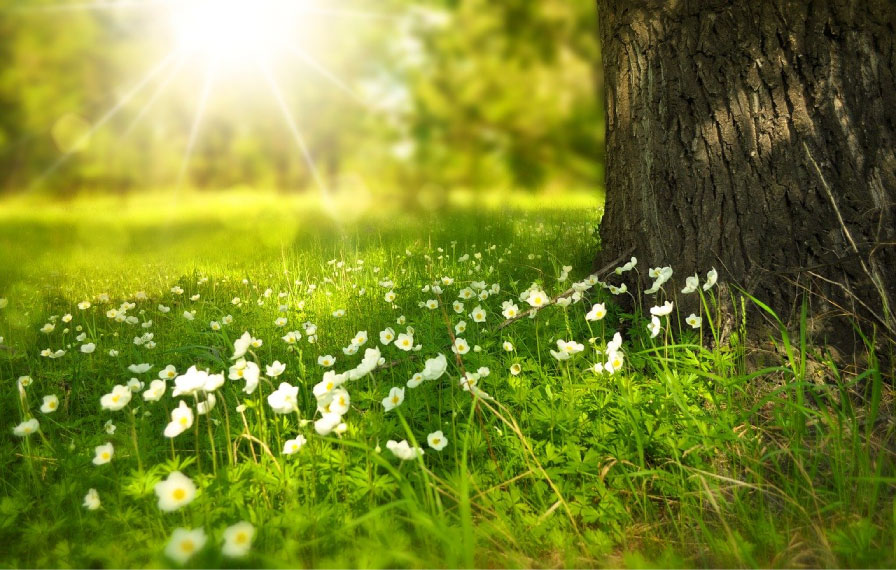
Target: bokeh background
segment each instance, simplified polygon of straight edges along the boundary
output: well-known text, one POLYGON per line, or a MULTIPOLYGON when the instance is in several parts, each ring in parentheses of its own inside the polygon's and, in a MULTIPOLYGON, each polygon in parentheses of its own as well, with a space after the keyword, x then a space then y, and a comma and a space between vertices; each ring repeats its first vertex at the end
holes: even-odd
POLYGON ((300 2, 301 15, 288 23, 289 49, 278 49, 268 62, 286 107, 319 173, 317 181, 264 74, 238 57, 246 40, 235 27, 224 58, 211 73, 207 58, 170 56, 183 42, 175 2, 152 0, 0 0, 0 191, 65 197, 85 192, 121 194, 178 187, 212 191, 238 187, 300 193, 317 192, 323 185, 335 194, 359 192, 396 198, 410 207, 437 207, 451 192, 576 190, 597 193, 602 180, 603 146, 602 81, 593 0, 446 0, 415 3, 400 0, 300 2))

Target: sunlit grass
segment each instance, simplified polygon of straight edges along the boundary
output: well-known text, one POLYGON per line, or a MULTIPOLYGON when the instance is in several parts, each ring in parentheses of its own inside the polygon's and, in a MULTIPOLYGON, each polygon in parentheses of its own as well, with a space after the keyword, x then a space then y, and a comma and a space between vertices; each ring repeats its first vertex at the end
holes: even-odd
MULTIPOLYGON (((782 329, 771 352, 745 355, 744 323, 730 339, 716 343, 718 287, 700 288, 702 328, 692 329, 676 311, 660 319, 656 337, 647 329, 651 309, 687 296, 665 289, 629 314, 605 288, 589 286, 580 301, 546 306, 535 316, 503 325, 508 301, 524 312, 541 295, 555 299, 588 276, 600 203, 586 194, 539 195, 452 193, 439 202, 420 200, 411 213, 399 198, 343 196, 326 205, 317 197, 241 189, 219 194, 171 193, 81 197, 65 203, 24 196, 4 199, 0 213, 0 297, 8 301, 0 311, 0 408, 7 444, 0 448, 0 564, 7 566, 172 566, 179 554, 165 554, 177 527, 202 530, 207 542, 186 560, 190 566, 484 567, 709 566, 886 566, 894 564, 893 398, 872 350, 863 368, 847 367, 782 329), (236 341, 246 330, 262 342, 244 355, 261 369, 259 389, 246 395, 243 380, 224 380, 214 409, 173 439, 162 436, 180 399, 195 410, 194 397, 171 398, 172 378, 158 403, 141 396, 167 364, 183 376, 191 365, 229 375, 236 341), (313 391, 325 372, 317 357, 333 354, 338 372, 354 369, 373 346, 380 350, 385 364, 344 385, 352 397, 344 428, 320 436, 313 423, 322 417, 313 391), (161 510, 155 487, 179 470, 199 489, 176 511, 161 510), (224 556, 225 534, 242 520, 257 531, 246 559, 224 556), (100 409, 101 397, 134 378, 144 383, 121 412, 100 409), (277 414, 269 398, 283 381, 297 388, 297 413, 277 414), (446 374, 411 388, 406 384, 436 354, 447 355, 446 374), (405 333, 410 325, 418 353, 380 342, 380 332, 405 333), (404 462, 391 452, 389 439, 425 449, 424 456, 404 462), (38 419, 40 432, 17 438, 11 431, 27 418, 38 419), (404 388, 404 400, 391 412, 382 403, 393 388, 404 388), (618 351, 622 366, 612 373, 593 370, 618 351), (133 325, 108 316, 126 300, 133 325), (284 444, 300 434, 308 441, 293 454, 284 454, 284 444), (355 356, 343 352, 361 330, 368 334, 355 356), (89 489, 95 489, 102 507, 90 511, 83 505, 89 489), (449 444, 439 451, 426 441, 438 429, 449 444), (457 358, 450 348, 461 336, 471 349, 457 358), (475 371, 476 390, 463 390, 460 378, 475 371), (274 360, 286 365, 281 376, 264 378, 274 360), (39 411, 49 395, 58 396, 58 409, 39 411), (66 351, 58 359, 40 355, 46 348, 66 351), (451 304, 475 291, 458 314, 451 304), (282 339, 289 330, 302 333, 295 344, 282 339), (102 458, 107 441, 115 448, 108 464, 102 458), (154 366, 146 373, 127 368, 145 362, 154 366), (475 322, 477 305, 487 313, 484 323, 475 322), (603 301, 607 314, 591 310, 603 301), (621 345, 608 347, 617 331, 621 345), (476 389, 495 399, 478 400, 476 389)), ((600 276, 613 285, 630 281, 625 274, 600 276)))

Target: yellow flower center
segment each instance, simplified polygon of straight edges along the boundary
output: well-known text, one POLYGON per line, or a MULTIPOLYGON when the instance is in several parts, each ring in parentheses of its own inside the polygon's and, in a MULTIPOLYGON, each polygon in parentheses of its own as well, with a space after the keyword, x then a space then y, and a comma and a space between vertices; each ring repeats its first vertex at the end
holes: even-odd
POLYGON ((434 438, 433 441, 433 445, 437 445, 439 444, 441 440, 438 438, 434 438))
POLYGON ((102 459, 107 460, 107 462, 110 458, 110 454, 107 452, 103 452, 101 455, 102 459))
POLYGON ((392 400, 393 404, 397 405, 399 402, 399 398, 396 394, 396 396, 393 396, 392 400))
POLYGON ((182 541, 180 545, 181 550, 186 553, 192 553, 195 549, 195 544, 192 540, 188 539, 182 541))
POLYGON ((179 501, 184 500, 186 496, 186 492, 185 490, 181 488, 177 488, 172 492, 172 496, 175 500, 179 501))
POLYGON ((116 403, 119 401, 120 397, 118 395, 114 395, 112 398, 112 400, 115 404, 116 403))
POLYGON ((247 533, 243 532, 238 532, 234 538, 234 542, 238 544, 244 544, 248 542, 248 537, 247 533))
POLYGON ((188 421, 188 419, 186 416, 182 416, 179 421, 182 426, 186 426, 188 421))

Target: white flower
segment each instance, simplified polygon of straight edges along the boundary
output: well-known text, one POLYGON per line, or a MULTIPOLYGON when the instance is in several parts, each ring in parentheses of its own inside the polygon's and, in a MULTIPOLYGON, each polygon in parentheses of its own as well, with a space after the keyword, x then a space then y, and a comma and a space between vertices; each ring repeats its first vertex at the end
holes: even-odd
POLYGON ((616 352, 621 351, 622 342, 622 338, 620 332, 616 332, 613 338, 607 345, 607 353, 616 352))
POLYGON ((47 323, 41 327, 40 332, 45 333, 43 334, 48 334, 54 331, 55 329, 55 324, 51 323, 47 323))
POLYGON ((515 364, 512 364, 509 370, 512 375, 516 376, 520 374, 521 372, 521 365, 517 363, 513 363, 515 364))
POLYGON ((505 305, 503 306, 502 315, 507 319, 511 319, 516 317, 519 313, 519 309, 517 305, 511 302, 505 302, 505 305))
POLYGON ((438 308, 439 304, 437 300, 435 299, 430 299, 425 302, 426 309, 433 310, 437 308, 438 308))
POLYGON ((234 341, 234 353, 231 358, 233 360, 243 357, 248 350, 253 340, 251 334, 245 331, 241 337, 234 341))
POLYGON ((406 440, 402 440, 400 443, 393 440, 389 440, 385 446, 397 457, 402 460, 412 460, 424 454, 424 451, 418 447, 410 447, 406 440))
POLYGON ((699 285, 699 278, 697 274, 686 278, 686 287, 682 289, 681 293, 685 294, 689 294, 695 292, 699 285))
POLYGON ((234 380, 244 379, 246 382, 244 389, 245 394, 252 394, 257 387, 260 377, 260 369, 256 363, 241 358, 230 367, 228 377, 229 379, 234 380))
POLYGON ((608 354, 608 360, 604 365, 604 369, 607 373, 612 374, 617 371, 621 368, 624 362, 624 357, 621 352, 613 351, 608 354))
POLYGON ((384 330, 380 332, 379 336, 381 344, 388 345, 392 343, 395 339, 395 332, 390 326, 384 330))
POLYGON ((317 360, 318 364, 326 368, 332 367, 335 364, 336 360, 333 356, 328 354, 328 355, 319 356, 317 360))
POLYGON ((659 319, 657 316, 653 316, 650 323, 647 326, 649 333, 650 331, 651 338, 655 338, 661 330, 661 324, 659 319))
POLYGON ((303 435, 299 435, 295 438, 286 441, 282 452, 283 455, 290 455, 296 452, 303 446, 304 446, 307 440, 303 435))
POLYGON ((78 303, 77 307, 81 310, 85 310, 89 309, 92 305, 89 301, 83 301, 78 303))
POLYGON ((46 414, 52 413, 58 409, 59 401, 57 395, 48 395, 43 397, 43 402, 41 406, 40 411, 46 414))
POLYGON ((366 343, 368 339, 368 335, 366 330, 362 331, 358 331, 350 343, 356 346, 361 347, 366 343))
POLYGON ((466 331, 466 327, 467 325, 465 321, 461 320, 456 324, 454 328, 456 336, 457 335, 462 334, 466 331))
POLYGON ((329 434, 342 423, 342 417, 338 414, 330 413, 328 414, 323 414, 321 418, 316 421, 314 425, 315 430, 319 435, 324 436, 329 434))
POLYGON ((465 354, 469 352, 470 348, 467 342, 462 338, 459 337, 455 339, 452 347, 452 351, 456 354, 461 355, 465 354))
POLYGON ((167 313, 171 311, 170 307, 160 304, 159 303, 158 308, 159 312, 163 313, 167 313))
POLYGON ((346 378, 349 380, 357 380, 365 376, 373 371, 381 364, 381 353, 379 348, 367 348, 365 352, 364 356, 356 368, 345 372, 346 378))
POLYGON ((404 351, 409 351, 413 349, 414 345, 414 338, 412 334, 406 333, 402 333, 398 335, 398 336, 394 344, 398 348, 404 351))
POLYGON ((84 498, 83 502, 83 506, 87 509, 92 511, 100 508, 101 503, 97 490, 91 487, 87 493, 84 498))
POLYGON ((405 388, 392 387, 387 397, 382 400, 382 404, 387 412, 402 404, 404 397, 405 388))
POLYGON ((335 318, 339 318, 343 317, 346 313, 347 312, 343 309, 339 309, 337 310, 332 312, 332 316, 335 318))
POLYGON ((650 309, 651 315, 659 317, 669 315, 672 311, 674 306, 672 301, 667 301, 661 306, 655 306, 650 309))
POLYGON ((421 374, 423 379, 428 380, 435 380, 441 377, 445 372, 447 368, 447 360, 444 354, 440 354, 434 358, 428 359, 425 362, 424 369, 421 374))
POLYGON ((617 287, 612 285, 608 285, 608 288, 613 295, 619 295, 627 292, 627 284, 623 283, 620 287, 617 287))
POLYGON ((435 450, 438 451, 442 450, 448 443, 442 431, 438 430, 429 434, 427 437, 427 442, 430 447, 435 450))
POLYGON ((324 415, 331 414, 335 414, 341 417, 349 411, 351 399, 348 391, 340 387, 324 394, 322 397, 318 398, 318 409, 324 415))
POLYGON ((39 421, 35 418, 33 418, 22 422, 16 426, 13 430, 14 435, 21 437, 29 435, 38 431, 39 427, 39 421))
POLYGON ((178 286, 173 286, 170 291, 175 294, 177 295, 181 295, 184 293, 184 289, 182 287, 178 286))
POLYGON ((164 380, 153 380, 150 384, 150 388, 143 392, 143 399, 146 401, 159 401, 165 393, 166 387, 164 380))
POLYGON ((111 419, 105 422, 104 426, 104 430, 107 434, 112 435, 114 434, 117 428, 114 424, 111 419))
POLYGON ((616 268, 615 273, 620 276, 622 273, 630 271, 636 266, 637 262, 636 257, 632 257, 629 262, 622 266, 623 267, 616 268))
POLYGON ((209 373, 198 370, 195 366, 191 366, 185 373, 176 377, 174 383, 174 388, 172 392, 172 397, 177 397, 183 395, 193 396, 204 387, 209 373))
POLYGON ((165 368, 161 370, 158 374, 159 379, 164 380, 177 378, 178 374, 176 368, 172 365, 168 364, 165 368))
POLYGON ((169 438, 176 437, 191 427, 193 423, 194 418, 192 409, 181 399, 178 407, 171 411, 171 420, 164 430, 164 435, 169 438))
POLYGON ((550 350, 551 354, 558 360, 562 361, 568 359, 573 355, 583 351, 585 346, 573 340, 568 342, 558 338, 557 343, 558 351, 550 350))
POLYGON ((154 486, 154 491, 158 497, 158 508, 163 511, 170 512, 178 509, 190 503, 195 497, 197 488, 191 479, 179 471, 172 471, 165 480, 161 481, 154 486))
POLYGON ((550 300, 547 294, 543 291, 539 289, 531 290, 525 300, 531 306, 535 308, 541 307, 547 304, 550 300))
POLYGON ((202 528, 198 528, 191 530, 179 527, 174 530, 170 539, 165 549, 165 554, 171 559, 181 565, 183 565, 197 552, 203 548, 207 540, 207 536, 202 528))
POLYGON ((470 314, 470 316, 474 321, 478 323, 485 322, 486 318, 486 311, 480 306, 482 305, 477 305, 470 314))
POLYGON ((655 268, 651 269, 649 273, 650 277, 655 278, 655 280, 651 288, 645 291, 645 294, 654 294, 659 291, 663 284, 670 279, 673 273, 672 267, 655 268))
POLYGON ((86 344, 81 345, 80 350, 82 353, 89 354, 94 352, 96 348, 96 344, 94 343, 86 343, 86 344))
POLYGON ((95 456, 92 461, 94 465, 102 465, 110 462, 114 453, 114 448, 112 443, 107 442, 106 444, 95 447, 95 456))
POLYGON ((406 386, 409 388, 415 388, 419 386, 424 380, 422 373, 415 373, 412 378, 407 381, 406 386))
POLYGON ((707 274, 707 280, 705 284, 704 282, 703 289, 704 291, 708 291, 710 289, 715 285, 717 281, 718 275, 717 271, 713 267, 707 274))
POLYGON ((352 356, 358 352, 358 346, 354 344, 348 344, 350 345, 342 349, 343 353, 348 356, 352 356))
POLYGON ((463 312, 464 310, 464 303, 458 300, 455 300, 452 305, 453 310, 457 313, 459 314, 463 312))
POLYGON ((207 393, 206 400, 197 402, 197 411, 198 415, 204 415, 208 414, 212 410, 213 410, 216 404, 216 397, 214 393, 207 393))
POLYGON ((591 321, 599 321, 605 317, 607 313, 606 308, 604 303, 598 303, 593 305, 590 311, 585 316, 586 320, 591 321))
POLYGON ((128 386, 124 385, 116 385, 111 392, 101 397, 100 402, 102 408, 112 411, 117 411, 122 409, 131 401, 132 393, 128 386))
POLYGON ((255 533, 255 527, 250 523, 245 521, 241 521, 225 529, 223 534, 224 540, 224 544, 222 548, 222 552, 225 556, 232 557, 242 557, 246 555, 251 548, 255 533))
POLYGON ((196 311, 194 310, 192 311, 186 310, 183 313, 183 317, 187 320, 192 322, 195 318, 196 311))
POLYGON ((128 370, 135 374, 139 374, 147 372, 152 368, 152 365, 148 363, 143 363, 139 364, 132 364, 128 366, 128 370))
POLYGON ((286 365, 276 360, 270 365, 266 365, 266 375, 273 378, 281 375, 285 371, 286 365))
POLYGON ((277 390, 272 393, 268 396, 267 400, 272 409, 275 413, 284 414, 290 413, 296 411, 298 407, 297 400, 298 387, 285 382, 280 384, 277 390))
POLYGON ((702 317, 697 316, 692 312, 685 320, 688 325, 695 329, 700 329, 702 322, 702 317))

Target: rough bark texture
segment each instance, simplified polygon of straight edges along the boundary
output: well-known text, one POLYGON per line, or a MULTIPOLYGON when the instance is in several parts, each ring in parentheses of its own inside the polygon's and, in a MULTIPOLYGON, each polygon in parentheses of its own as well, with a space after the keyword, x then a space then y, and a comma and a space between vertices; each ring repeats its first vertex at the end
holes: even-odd
POLYGON ((673 265, 679 290, 686 276, 716 267, 722 279, 742 286, 786 316, 807 288, 813 292, 813 311, 855 311, 883 326, 895 327, 890 312, 896 303, 896 226, 896 0, 598 0, 607 104, 607 203, 601 228, 602 248, 597 264, 635 245, 637 258, 652 265, 673 265))

